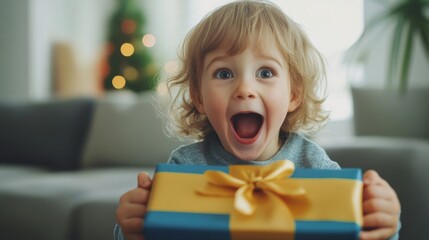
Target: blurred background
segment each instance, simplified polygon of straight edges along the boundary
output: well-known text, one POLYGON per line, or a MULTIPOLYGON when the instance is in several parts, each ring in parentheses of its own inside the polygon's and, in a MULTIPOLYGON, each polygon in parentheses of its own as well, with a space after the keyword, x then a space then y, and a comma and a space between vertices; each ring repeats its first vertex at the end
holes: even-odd
MULTIPOLYGON (((138 51, 145 50, 145 55, 150 55, 151 59, 144 63, 134 63, 134 68, 128 68, 125 90, 133 83, 138 68, 152 67, 152 71, 173 71, 176 64, 176 56, 177 50, 186 33, 208 12, 229 1, 221 0, 159 0, 155 1, 149 0, 123 1, 107 0, 72 1, 68 0, 32 0, 14 1, 1 1, 1 66, 0 99, 44 100, 52 97, 101 96, 107 90, 114 89, 108 81, 114 78, 113 72, 124 75, 124 69, 114 69, 115 62, 109 59, 114 49, 119 49, 123 43, 131 42, 138 51), (143 36, 150 37, 146 46, 142 41, 143 36), (131 35, 133 39, 125 37, 119 36, 131 35), (115 33, 119 42, 114 42, 115 33), (136 11, 141 17, 135 17, 136 11), (106 74, 111 79, 105 80, 106 74), (126 10, 122 5, 127 4, 126 10), (113 20, 116 13, 117 19, 113 20)), ((310 1, 292 1, 275 1, 279 6, 305 29, 316 46, 326 57, 329 63, 328 72, 330 96, 325 106, 331 110, 333 119, 349 119, 352 115, 351 100, 347 82, 346 69, 342 61, 343 54, 358 38, 363 29, 365 11, 363 0, 344 1, 342 0, 310 1)), ((132 61, 132 57, 125 57, 127 61, 132 61)), ((130 87, 139 92, 138 87, 130 87)))
MULTIPOLYGON (((153 174, 155 165, 166 161, 175 148, 189 142, 170 138, 165 133, 165 124, 155 109, 153 98, 156 93, 164 94, 166 89, 162 80, 177 69, 177 51, 185 35, 202 17, 215 8, 230 1, 224 0, 1 0, 0 6, 0 231, 5 239, 41 239, 45 240, 74 239, 111 239, 118 199, 122 194, 135 186, 137 173, 143 170, 153 174)), ((342 166, 376 170, 396 189, 402 204, 402 222, 401 239, 427 239, 426 222, 429 215, 429 193, 427 189, 429 162, 429 7, 428 0, 274 0, 278 5, 307 32, 310 38, 327 60, 328 96, 323 108, 331 112, 329 121, 325 128, 312 138, 324 148, 330 157, 342 166)))
MULTIPOLYGON (((2 75, 0 82, 0 99, 37 101, 52 98, 88 96, 100 97, 113 90, 130 90, 138 94, 148 89, 162 89, 153 77, 172 72, 177 67, 176 56, 177 50, 186 33, 208 12, 229 1, 225 0, 159 0, 155 1, 149 0, 122 1, 118 0, 56 0, 29 0, 15 1, 8 0, 0 2, 1 20, 0 71, 2 75)), ((352 120, 353 112, 351 86, 361 85, 379 88, 384 88, 390 47, 389 31, 393 33, 393 26, 386 25, 382 27, 388 30, 375 33, 377 39, 369 45, 376 45, 369 51, 374 52, 363 64, 345 64, 343 55, 358 39, 363 31, 365 23, 399 1, 329 0, 322 1, 308 0, 303 1, 285 0, 275 2, 289 15, 304 28, 317 48, 324 54, 328 63, 329 96, 324 107, 331 112, 331 120, 336 121, 352 120)), ((420 42, 416 41, 414 58, 411 65, 409 77, 413 87, 428 86, 428 62, 420 42)), ((350 130, 342 128, 345 134, 350 134, 350 130)))

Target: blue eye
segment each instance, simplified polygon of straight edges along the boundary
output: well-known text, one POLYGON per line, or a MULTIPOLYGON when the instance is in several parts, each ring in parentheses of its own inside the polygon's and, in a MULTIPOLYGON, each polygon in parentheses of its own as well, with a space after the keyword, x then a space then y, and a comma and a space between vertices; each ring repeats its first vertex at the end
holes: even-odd
POLYGON ((273 72, 271 70, 264 68, 262 69, 260 69, 257 73, 257 77, 262 78, 270 78, 274 76, 273 72))
POLYGON ((218 70, 220 71, 216 71, 214 75, 216 77, 214 78, 221 79, 229 79, 233 77, 233 73, 229 70, 218 70))

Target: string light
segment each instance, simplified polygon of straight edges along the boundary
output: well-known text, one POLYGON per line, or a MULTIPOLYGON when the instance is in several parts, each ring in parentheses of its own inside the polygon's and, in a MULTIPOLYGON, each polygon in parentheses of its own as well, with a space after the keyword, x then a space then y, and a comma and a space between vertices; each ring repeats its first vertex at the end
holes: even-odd
POLYGON ((156 42, 156 39, 154 35, 150 34, 145 34, 142 39, 142 42, 144 46, 150 48, 154 46, 156 42))
POLYGON ((120 90, 118 89, 123 89, 125 87, 126 83, 126 81, 124 77, 119 75, 116 75, 112 80, 112 84, 114 88, 120 90))
POLYGON ((127 57, 131 56, 134 52, 134 50, 135 50, 133 45, 129 43, 125 43, 121 45, 120 50, 122 54, 126 57, 127 57))

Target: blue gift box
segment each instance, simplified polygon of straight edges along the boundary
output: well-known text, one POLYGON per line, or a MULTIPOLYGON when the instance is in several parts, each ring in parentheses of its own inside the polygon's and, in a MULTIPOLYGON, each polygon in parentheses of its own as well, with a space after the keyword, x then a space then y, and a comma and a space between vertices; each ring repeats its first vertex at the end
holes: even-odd
MULTIPOLYGON (((181 239, 191 240, 196 239, 302 239, 322 239, 337 240, 358 239, 362 221, 362 208, 361 204, 362 192, 361 169, 327 170, 305 169, 296 169, 284 181, 302 187, 306 193, 302 196, 295 199, 288 196, 278 198, 293 218, 293 231, 288 230, 283 233, 272 229, 269 221, 257 219, 259 215, 251 216, 244 216, 245 220, 233 216, 239 215, 234 207, 234 192, 232 196, 205 195, 199 193, 199 189, 211 184, 206 177, 206 173, 215 171, 225 175, 245 169, 257 169, 261 166, 210 166, 188 165, 173 165, 159 164, 156 169, 146 216, 144 222, 144 235, 146 240, 181 239), (257 222, 247 224, 248 220, 257 222), (242 227, 236 227, 237 223, 242 227)), ((226 192, 235 191, 232 187, 223 187, 226 192)), ((275 213, 283 206, 269 210, 275 213)), ((256 204, 258 209, 263 209, 263 204, 256 204)), ((259 190, 252 190, 258 194, 265 195, 259 190)), ((259 211, 266 215, 268 210, 259 211)))

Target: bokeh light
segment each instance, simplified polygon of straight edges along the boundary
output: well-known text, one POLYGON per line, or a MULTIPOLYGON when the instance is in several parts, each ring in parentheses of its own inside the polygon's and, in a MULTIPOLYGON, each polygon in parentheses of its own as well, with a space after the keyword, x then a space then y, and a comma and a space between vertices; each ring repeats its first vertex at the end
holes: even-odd
POLYGON ((115 89, 123 89, 125 87, 126 83, 126 81, 124 77, 119 75, 116 75, 112 80, 112 84, 115 89))
POLYGON ((169 61, 164 64, 164 69, 166 73, 171 74, 175 73, 178 69, 178 62, 176 61, 169 61))
POLYGON ((168 92, 167 84, 163 82, 161 83, 159 83, 157 87, 157 91, 159 95, 163 96, 167 94, 168 92))
POLYGON ((131 34, 135 32, 136 28, 136 24, 133 20, 129 19, 124 19, 126 20, 122 21, 121 25, 121 29, 124 33, 129 34, 131 34))
POLYGON ((138 77, 138 73, 137 69, 131 66, 128 66, 124 68, 123 73, 126 79, 132 81, 137 79, 138 77))
POLYGON ((154 35, 150 34, 145 34, 142 39, 142 42, 144 46, 150 48, 154 46, 156 42, 156 39, 154 35))
POLYGON ((156 75, 158 70, 158 68, 156 64, 152 63, 151 63, 147 65, 144 70, 146 75, 152 76, 150 75, 156 75))
POLYGON ((129 43, 125 43, 121 45, 120 50, 123 55, 127 57, 131 56, 134 52, 134 50, 135 50, 133 45, 129 43))

